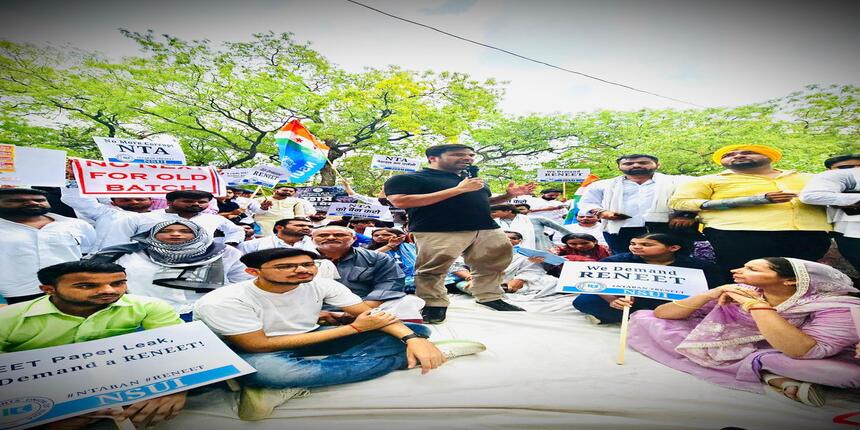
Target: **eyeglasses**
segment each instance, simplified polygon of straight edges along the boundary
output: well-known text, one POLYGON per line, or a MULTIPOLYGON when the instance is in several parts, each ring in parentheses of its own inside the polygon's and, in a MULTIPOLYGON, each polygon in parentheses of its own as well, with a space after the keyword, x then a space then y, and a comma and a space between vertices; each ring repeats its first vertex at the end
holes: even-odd
POLYGON ((311 262, 307 263, 285 264, 280 264, 271 266, 264 269, 272 269, 280 271, 296 271, 300 267, 309 270, 317 267, 317 262, 311 262))

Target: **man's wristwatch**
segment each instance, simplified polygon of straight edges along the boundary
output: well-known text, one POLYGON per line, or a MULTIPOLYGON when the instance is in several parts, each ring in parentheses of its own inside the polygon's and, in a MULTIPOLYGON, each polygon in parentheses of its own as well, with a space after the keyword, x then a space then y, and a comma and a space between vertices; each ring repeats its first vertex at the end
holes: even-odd
POLYGON ((426 339, 428 338, 428 336, 413 332, 413 333, 404 336, 400 338, 400 341, 406 344, 408 340, 415 338, 419 338, 426 339))

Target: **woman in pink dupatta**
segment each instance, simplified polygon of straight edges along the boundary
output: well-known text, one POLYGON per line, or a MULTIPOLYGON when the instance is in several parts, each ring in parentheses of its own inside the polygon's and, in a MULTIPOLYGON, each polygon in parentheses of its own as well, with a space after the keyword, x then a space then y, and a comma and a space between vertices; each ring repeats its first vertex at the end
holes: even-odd
POLYGON ((858 335, 852 320, 850 308, 860 308, 860 299, 847 295, 857 292, 849 278, 837 270, 823 264, 796 259, 780 258, 766 258, 750 261, 743 267, 732 271, 736 284, 723 286, 683 300, 663 304, 653 311, 639 311, 632 316, 629 329, 629 345, 634 349, 663 364, 728 388, 763 393, 766 387, 763 380, 788 397, 812 406, 823 406, 824 395, 819 384, 836 387, 860 388, 860 362, 854 358, 858 335))

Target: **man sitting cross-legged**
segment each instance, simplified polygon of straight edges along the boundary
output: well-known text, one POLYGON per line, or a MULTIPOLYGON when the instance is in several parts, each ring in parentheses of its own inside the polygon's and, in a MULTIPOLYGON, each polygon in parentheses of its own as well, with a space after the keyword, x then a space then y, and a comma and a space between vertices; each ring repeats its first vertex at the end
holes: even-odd
MULTIPOLYGON (((313 230, 312 237, 319 253, 334 264, 337 270, 336 279, 355 294, 362 298, 367 305, 391 313, 400 319, 410 322, 422 322, 421 311, 425 304, 424 300, 416 296, 405 294, 405 275, 393 257, 383 253, 353 246, 356 239, 355 232, 348 228, 337 226, 325 226, 313 230)), ((325 273, 320 273, 320 277, 332 277, 325 273)))
POLYGON ((294 248, 274 248, 246 254, 241 260, 256 279, 213 291, 196 302, 194 316, 228 341, 232 346, 257 372, 242 378, 243 388, 239 405, 239 418, 246 420, 258 420, 268 417, 275 408, 291 398, 308 394, 307 388, 319 387, 356 382, 380 377, 394 370, 420 366, 423 374, 442 364, 446 359, 482 351, 486 348, 478 342, 457 341, 439 342, 438 347, 426 340, 430 329, 420 325, 400 323, 392 314, 373 310, 347 288, 334 280, 317 278, 316 253, 294 248), (333 327, 319 327, 318 318, 324 304, 335 305, 356 319, 350 324, 333 327), (328 356, 322 359, 307 359, 311 356, 328 356))
MULTIPOLYGON (((4 307, 0 311, 0 353, 23 351, 89 341, 150 329, 183 324, 178 315, 168 303, 148 297, 126 295, 127 283, 125 269, 117 264, 86 260, 61 263, 43 268, 37 274, 42 290, 46 296, 4 307)), ((143 400, 122 408, 103 410, 51 423, 39 428, 68 430, 89 428, 106 415, 118 421, 130 419, 138 429, 154 426, 177 415, 184 408, 186 392, 179 392, 152 399, 143 400)))

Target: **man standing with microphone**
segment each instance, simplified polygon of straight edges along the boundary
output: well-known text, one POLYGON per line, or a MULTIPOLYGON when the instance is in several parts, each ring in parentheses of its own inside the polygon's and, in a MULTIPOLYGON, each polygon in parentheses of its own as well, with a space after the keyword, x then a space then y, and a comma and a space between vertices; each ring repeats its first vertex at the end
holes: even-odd
POLYGON ((389 201, 397 208, 406 209, 409 219, 409 227, 418 248, 415 276, 416 294, 427 303, 422 312, 423 320, 428 323, 439 323, 445 321, 448 302, 444 278, 455 259, 462 255, 473 275, 471 292, 479 304, 501 311, 522 311, 524 310, 501 300, 503 292, 500 286, 505 269, 512 260, 512 246, 490 215, 490 205, 502 203, 518 196, 531 194, 536 186, 535 182, 517 186, 514 182, 508 183, 505 195, 493 196, 488 186, 477 175, 477 167, 473 165, 476 154, 473 148, 458 144, 431 146, 425 151, 430 167, 418 172, 394 176, 386 181, 384 191, 389 201))

